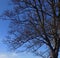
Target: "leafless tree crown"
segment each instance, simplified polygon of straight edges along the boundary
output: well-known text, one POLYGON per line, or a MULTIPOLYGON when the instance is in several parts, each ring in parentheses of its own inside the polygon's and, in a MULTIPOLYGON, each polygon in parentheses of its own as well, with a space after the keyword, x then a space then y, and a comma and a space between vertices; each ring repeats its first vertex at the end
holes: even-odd
POLYGON ((8 44, 11 46, 12 46, 13 49, 16 49, 20 47, 24 46, 24 49, 30 51, 31 51, 38 55, 42 56, 42 54, 45 55, 47 55, 45 54, 46 52, 49 57, 50 53, 49 55, 48 53, 52 52, 54 56, 55 55, 57 56, 59 51, 60 45, 60 0, 12 0, 12 5, 14 5, 13 9, 11 10, 5 11, 4 14, 5 18, 11 20, 10 27, 9 25, 10 29, 9 33, 14 35, 14 37, 13 35, 14 39, 7 40, 8 44), (46 45, 47 47, 47 51, 44 53, 45 52, 41 53, 40 50, 40 49, 43 45, 43 49, 46 45))

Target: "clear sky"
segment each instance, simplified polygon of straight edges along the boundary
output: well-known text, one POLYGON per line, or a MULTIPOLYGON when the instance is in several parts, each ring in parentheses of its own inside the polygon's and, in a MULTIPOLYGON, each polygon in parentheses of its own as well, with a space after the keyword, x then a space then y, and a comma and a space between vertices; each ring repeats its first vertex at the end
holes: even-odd
MULTIPOLYGON (((7 34, 7 32, 9 28, 8 29, 9 22, 8 21, 4 21, 0 20, 0 58, 41 58, 37 56, 35 56, 30 53, 26 54, 28 53, 18 53, 18 54, 14 52, 8 52, 7 49, 6 45, 3 44, 2 41, 4 39, 7 34)), ((5 10, 11 7, 8 5, 9 0, 0 0, 0 13, 1 15, 4 11, 5 10)))

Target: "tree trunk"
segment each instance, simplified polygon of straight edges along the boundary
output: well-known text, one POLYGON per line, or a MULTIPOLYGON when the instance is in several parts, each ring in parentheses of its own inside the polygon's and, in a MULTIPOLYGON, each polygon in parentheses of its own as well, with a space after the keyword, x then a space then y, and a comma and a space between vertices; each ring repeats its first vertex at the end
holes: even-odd
POLYGON ((58 51, 56 54, 55 52, 51 52, 50 58, 58 58, 58 51))

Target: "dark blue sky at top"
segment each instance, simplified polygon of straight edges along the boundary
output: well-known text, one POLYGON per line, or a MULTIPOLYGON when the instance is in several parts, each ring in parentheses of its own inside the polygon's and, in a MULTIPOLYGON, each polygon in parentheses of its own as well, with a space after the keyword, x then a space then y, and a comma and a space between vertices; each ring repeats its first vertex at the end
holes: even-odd
MULTIPOLYGON (((8 5, 9 1, 10 0, 0 0, 0 15, 3 14, 4 11, 9 9, 10 8, 11 8, 9 4, 8 5)), ((7 32, 7 29, 8 21, 3 21, 0 17, 0 35, 1 33, 0 37, 3 37, 1 36, 7 32)))

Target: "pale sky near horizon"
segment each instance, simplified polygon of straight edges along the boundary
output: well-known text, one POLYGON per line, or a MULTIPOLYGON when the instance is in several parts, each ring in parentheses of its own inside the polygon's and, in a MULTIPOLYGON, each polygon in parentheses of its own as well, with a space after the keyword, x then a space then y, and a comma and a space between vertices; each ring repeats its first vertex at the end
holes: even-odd
MULTIPOLYGON (((0 58, 41 58, 37 56, 32 55, 34 54, 28 53, 29 54, 25 53, 18 53, 18 54, 14 52, 8 52, 6 46, 2 43, 2 39, 4 39, 7 33, 8 29, 8 24, 9 22, 8 21, 4 21, 0 20, 0 58)), ((1 15, 4 11, 5 10, 9 8, 11 6, 8 6, 8 4, 9 0, 0 0, 0 13, 1 15)))

